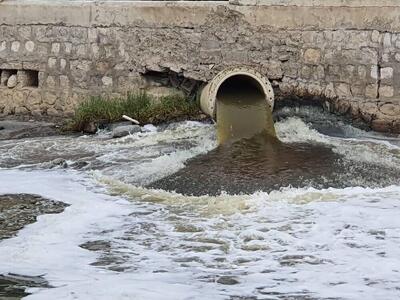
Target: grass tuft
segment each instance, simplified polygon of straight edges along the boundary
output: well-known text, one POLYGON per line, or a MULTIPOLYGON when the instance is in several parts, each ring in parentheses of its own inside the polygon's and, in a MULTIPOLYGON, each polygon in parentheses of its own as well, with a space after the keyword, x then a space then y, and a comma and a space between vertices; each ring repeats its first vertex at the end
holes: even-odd
POLYGON ((137 120, 142 124, 150 123, 155 124, 171 121, 185 119, 190 119, 198 117, 200 113, 199 107, 196 101, 192 101, 180 96, 167 96, 156 99, 144 93, 130 93, 124 98, 116 98, 110 99, 99 96, 93 97, 79 104, 75 111, 75 114, 68 127, 68 129, 76 131, 82 131, 86 125, 93 122, 98 123, 108 123, 120 121, 123 114, 127 115, 137 120))

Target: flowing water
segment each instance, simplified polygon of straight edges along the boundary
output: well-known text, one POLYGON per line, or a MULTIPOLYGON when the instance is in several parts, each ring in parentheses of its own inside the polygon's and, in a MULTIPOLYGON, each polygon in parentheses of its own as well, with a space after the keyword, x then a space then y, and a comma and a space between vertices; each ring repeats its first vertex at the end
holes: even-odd
POLYGON ((47 281, 47 286, 30 286, 26 291, 29 299, 398 299, 400 294, 400 139, 359 130, 317 110, 305 109, 283 109, 276 124, 276 133, 281 142, 263 142, 261 137, 250 138, 218 148, 215 125, 192 122, 184 122, 156 128, 146 133, 139 133, 120 139, 111 139, 109 133, 102 132, 94 136, 35 138, 0 142, 0 194, 37 194, 44 198, 69 204, 62 213, 39 216, 37 222, 24 227, 15 237, 0 241, 0 274, 12 273, 27 276, 39 276, 47 281), (150 187, 175 176, 189 178, 175 188, 182 193, 150 187), (281 174, 275 178, 262 175, 267 169, 258 167, 266 163, 281 174), (280 150, 293 155, 279 156, 280 150), (252 167, 250 157, 258 157, 252 167), (209 186, 209 195, 201 193, 209 186))
POLYGON ((237 75, 225 81, 219 88, 217 96, 217 129, 218 143, 223 144, 229 143, 246 138, 251 138, 257 135, 262 135, 266 137, 274 138, 276 135, 274 124, 270 107, 266 103, 264 94, 257 86, 253 86, 254 83, 247 78, 243 76, 237 75))

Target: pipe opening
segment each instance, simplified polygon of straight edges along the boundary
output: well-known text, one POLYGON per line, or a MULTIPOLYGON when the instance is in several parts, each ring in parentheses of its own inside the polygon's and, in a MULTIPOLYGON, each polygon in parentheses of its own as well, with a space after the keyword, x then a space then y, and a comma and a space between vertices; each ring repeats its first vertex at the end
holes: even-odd
POLYGON ((220 86, 217 93, 217 101, 220 99, 240 102, 241 101, 248 102, 261 100, 265 102, 265 95, 263 91, 262 87, 257 80, 247 75, 233 75, 225 80, 220 86))
POLYGON ((221 144, 234 141, 245 138, 250 138, 258 134, 265 134, 269 136, 275 137, 275 131, 272 117, 272 113, 267 101, 264 91, 260 83, 251 76, 241 74, 239 75, 234 75, 226 79, 221 84, 218 89, 216 99, 216 115, 218 139, 221 144))

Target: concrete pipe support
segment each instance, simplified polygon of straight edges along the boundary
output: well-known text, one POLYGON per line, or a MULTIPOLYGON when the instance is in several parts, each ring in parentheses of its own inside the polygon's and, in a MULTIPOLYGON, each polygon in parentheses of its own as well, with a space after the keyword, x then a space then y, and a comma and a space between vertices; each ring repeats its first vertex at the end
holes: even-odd
POLYGON ((226 69, 217 74, 202 90, 200 96, 200 104, 202 111, 206 114, 210 116, 214 119, 216 119, 216 106, 217 96, 221 86, 224 82, 231 78, 235 76, 240 76, 247 79, 242 81, 242 84, 252 84, 259 87, 262 91, 265 96, 266 105, 270 106, 271 110, 273 110, 274 104, 274 95, 272 87, 268 79, 260 73, 251 68, 244 66, 239 66, 226 69))

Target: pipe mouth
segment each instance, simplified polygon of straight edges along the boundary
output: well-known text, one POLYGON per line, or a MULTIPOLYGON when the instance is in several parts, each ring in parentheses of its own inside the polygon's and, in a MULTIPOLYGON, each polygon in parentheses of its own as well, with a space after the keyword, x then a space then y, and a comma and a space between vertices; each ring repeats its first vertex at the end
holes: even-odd
POLYGON ((274 95, 272 87, 268 79, 260 73, 253 69, 245 66, 240 66, 238 67, 232 67, 224 70, 217 74, 202 90, 200 96, 200 105, 203 112, 210 116, 215 120, 216 118, 216 103, 219 95, 228 89, 236 88, 237 89, 249 89, 249 92, 253 93, 256 91, 260 92, 265 100, 265 104, 269 106, 271 110, 273 110, 274 104, 274 95))

